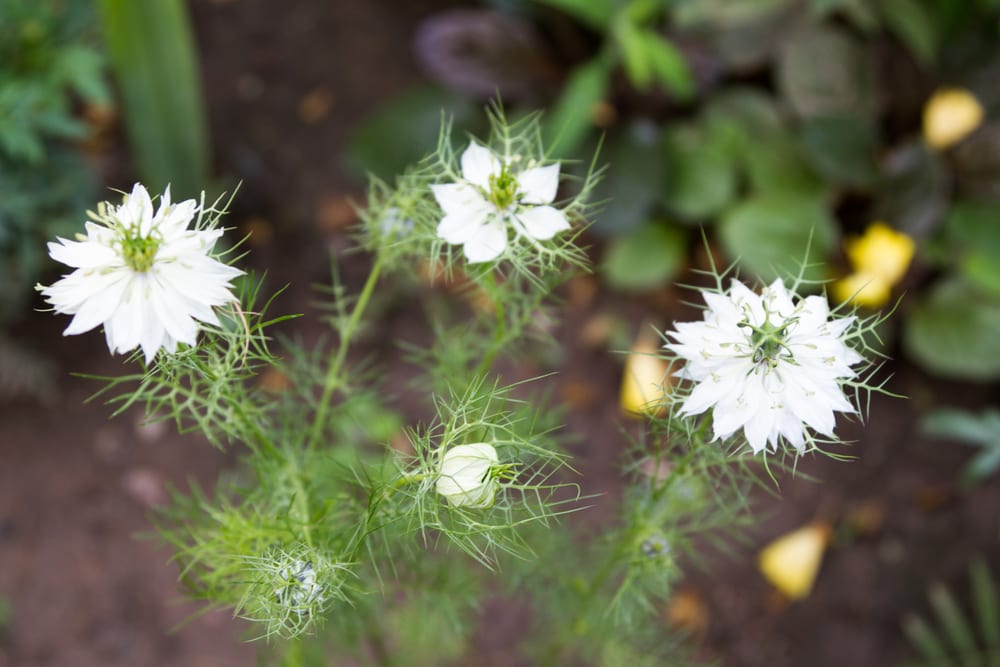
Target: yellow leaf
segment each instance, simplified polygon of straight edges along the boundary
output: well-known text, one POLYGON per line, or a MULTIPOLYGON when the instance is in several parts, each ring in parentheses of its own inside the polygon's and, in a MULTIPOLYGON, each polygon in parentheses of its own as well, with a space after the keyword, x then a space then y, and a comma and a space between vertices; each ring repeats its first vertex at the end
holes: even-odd
POLYGON ((906 273, 915 251, 915 241, 904 233, 895 231, 884 222, 876 222, 868 226, 863 236, 849 240, 845 244, 846 253, 855 271, 879 278, 891 285, 898 283, 906 273))
POLYGON ((656 355, 660 352, 656 343, 640 335, 626 359, 620 394, 620 403, 622 410, 631 415, 646 414, 660 414, 666 409, 664 386, 668 379, 669 366, 666 360, 656 355))
POLYGON ((934 149, 944 150, 959 142, 980 126, 984 115, 983 107, 974 95, 967 90, 958 88, 944 88, 935 92, 925 105, 923 117, 923 132, 926 143, 934 149))
POLYGON ((816 522, 789 533, 773 541, 760 552, 758 559, 758 567, 765 577, 786 596, 792 599, 802 599, 810 593, 818 571, 823 553, 829 541, 831 530, 829 525, 823 522, 816 522))

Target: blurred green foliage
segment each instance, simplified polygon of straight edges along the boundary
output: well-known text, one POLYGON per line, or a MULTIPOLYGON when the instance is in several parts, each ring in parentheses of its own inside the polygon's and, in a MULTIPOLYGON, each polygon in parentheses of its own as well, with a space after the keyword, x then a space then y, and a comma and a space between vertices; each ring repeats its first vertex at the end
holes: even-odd
POLYGON ((98 105, 108 104, 109 98, 103 75, 104 60, 94 41, 94 25, 90 2, 83 0, 0 0, 0 322, 22 312, 33 284, 38 278, 45 261, 44 239, 66 234, 79 225, 81 214, 92 202, 95 184, 74 142, 86 137, 88 128, 75 112, 77 102, 98 105))
POLYGON ((903 618, 903 629, 920 658, 904 664, 913 667, 990 667, 1000 662, 1000 597, 990 569, 982 558, 973 562, 969 568, 970 596, 972 601, 971 614, 965 612, 952 591, 941 583, 935 583, 930 586, 928 594, 933 615, 930 619, 912 613, 903 618))
MULTIPOLYGON (((994 230, 1000 222, 1000 60, 1000 0, 493 0, 494 9, 542 35, 531 57, 514 58, 499 49, 476 56, 476 72, 503 71, 496 88, 502 98, 513 61, 540 63, 562 72, 562 88, 539 89, 534 97, 521 95, 525 107, 547 106, 543 132, 559 158, 589 156, 601 141, 601 160, 610 166, 596 198, 605 202, 590 231, 607 239, 601 268, 607 281, 618 290, 649 290, 671 281, 683 269, 700 229, 729 260, 739 260, 746 277, 767 280, 793 270, 805 256, 812 264, 806 277, 819 282, 841 279, 853 272, 842 251, 844 241, 879 219, 917 243, 917 259, 894 296, 907 292, 899 310, 904 349, 926 369, 941 376, 982 381, 1000 379, 995 331, 1000 324, 1000 250, 994 230), (968 138, 943 148, 923 139, 923 108, 935 90, 945 87, 967 88, 983 106, 984 119, 968 138)), ((407 118, 422 117, 399 107, 395 122, 384 113, 359 132, 354 153, 371 153, 390 136, 404 146, 407 118)), ((462 21, 454 21, 451 32, 462 33, 462 21)), ((468 34, 483 34, 482 24, 468 34)))
POLYGON ((183 0, 157 0, 153 2, 136 2, 132 0, 100 0, 99 7, 104 36, 121 91, 124 111, 133 156, 144 184, 152 191, 161 191, 170 183, 175 200, 198 196, 209 181, 210 146, 193 41, 186 6, 183 0))
POLYGON ((927 434, 937 438, 959 441, 969 446, 979 448, 978 452, 966 466, 961 475, 963 485, 968 488, 980 483, 1000 469, 1000 410, 993 407, 977 414, 955 409, 939 409, 926 416, 922 422, 922 428, 927 434))

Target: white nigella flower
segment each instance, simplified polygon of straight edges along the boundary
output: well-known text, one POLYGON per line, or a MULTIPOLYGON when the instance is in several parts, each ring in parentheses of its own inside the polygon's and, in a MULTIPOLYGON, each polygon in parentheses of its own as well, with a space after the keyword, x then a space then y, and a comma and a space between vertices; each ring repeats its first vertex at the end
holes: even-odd
POLYGON ((174 353, 179 342, 195 346, 200 321, 215 325, 220 323, 212 308, 236 299, 231 292, 231 280, 244 273, 213 258, 210 253, 216 241, 223 233, 223 229, 188 230, 197 209, 195 199, 172 204, 168 186, 155 213, 147 189, 137 183, 120 206, 101 205, 95 222, 86 222, 87 234, 74 241, 61 238, 47 245, 52 258, 76 269, 48 287, 37 286, 57 312, 74 316, 64 335, 80 334, 103 324, 110 352, 124 353, 141 346, 148 364, 160 349, 174 353))
POLYGON ((551 205, 557 193, 560 167, 558 163, 546 166, 533 166, 517 172, 512 161, 503 161, 486 147, 473 143, 461 155, 462 180, 456 183, 431 185, 433 193, 445 215, 437 227, 437 235, 448 243, 462 245, 469 263, 492 261, 501 255, 508 246, 508 227, 512 227, 515 233, 535 240, 546 240, 571 227, 564 212, 551 205))
POLYGON ((680 415, 697 415, 711 409, 715 439, 726 438, 741 428, 754 452, 777 447, 781 437, 800 451, 806 442, 805 427, 832 438, 835 424, 835 412, 854 413, 855 409, 843 393, 843 381, 856 375, 852 368, 864 358, 846 345, 843 336, 856 318, 850 317, 831 319, 827 300, 819 295, 798 299, 789 293, 779 278, 757 295, 736 279, 727 293, 702 292, 707 306, 702 322, 675 323, 676 330, 667 333, 675 342, 665 346, 686 362, 680 376, 696 383, 681 407, 680 415))
POLYGON ((499 482, 493 474, 499 460, 495 447, 486 443, 476 443, 451 447, 444 454, 436 484, 436 491, 444 497, 453 507, 487 508, 493 504, 495 495, 499 487, 499 482))
POLYGON ((275 596, 279 603, 287 606, 289 610, 299 614, 308 613, 314 603, 323 601, 322 588, 316 579, 316 572, 311 562, 299 560, 284 566, 279 573, 279 586, 275 590, 275 596))

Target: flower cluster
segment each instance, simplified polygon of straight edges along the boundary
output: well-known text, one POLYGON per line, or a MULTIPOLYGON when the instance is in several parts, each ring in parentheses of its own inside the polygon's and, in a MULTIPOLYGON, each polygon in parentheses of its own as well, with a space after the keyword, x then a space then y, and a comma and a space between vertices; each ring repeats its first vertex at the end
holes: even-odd
POLYGON ((195 199, 172 203, 168 185, 154 214, 152 201, 145 187, 137 183, 120 206, 102 204, 86 225, 87 234, 74 241, 61 238, 48 246, 51 258, 76 269, 48 287, 37 286, 57 312, 74 316, 64 335, 81 334, 103 324, 109 350, 113 353, 124 353, 141 346, 147 364, 151 362, 160 349, 173 353, 179 343, 195 345, 200 322, 218 326, 219 322, 213 308, 234 300, 231 281, 244 272, 216 260, 210 252, 224 231, 218 228, 188 229, 198 209, 195 199))
POLYGON ((681 405, 680 416, 701 414, 711 409, 715 439, 725 439, 741 428, 754 452, 777 447, 781 438, 800 451, 812 437, 807 428, 828 437, 834 436, 835 412, 852 413, 857 411, 844 394, 843 383, 857 374, 852 368, 865 359, 845 343, 845 334, 857 319, 853 317, 832 318, 826 298, 816 295, 797 300, 778 279, 757 294, 735 279, 727 293, 703 292, 706 307, 702 322, 676 323, 666 347, 685 362, 680 377, 695 383, 681 405))

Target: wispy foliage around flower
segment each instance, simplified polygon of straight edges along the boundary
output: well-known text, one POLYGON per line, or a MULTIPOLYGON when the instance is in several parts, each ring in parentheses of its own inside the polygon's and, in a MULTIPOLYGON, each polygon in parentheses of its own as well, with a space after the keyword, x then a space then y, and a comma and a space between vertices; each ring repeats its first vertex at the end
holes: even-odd
MULTIPOLYGON (((266 637, 285 665, 323 664, 329 660, 319 628, 328 626, 337 654, 382 663, 429 652, 428 665, 462 654, 486 589, 498 583, 527 598, 543 630, 522 643, 536 664, 563 664, 580 659, 608 665, 674 664, 688 655, 673 636, 663 634, 660 608, 678 580, 683 559, 699 556, 695 544, 726 541, 731 532, 750 520, 748 491, 763 480, 755 450, 787 443, 807 449, 831 439, 833 412, 862 412, 858 397, 866 389, 865 340, 879 321, 830 310, 822 297, 793 297, 802 279, 772 285, 762 297, 714 272, 704 323, 679 328, 670 349, 689 364, 680 385, 664 386, 665 410, 646 410, 647 428, 633 440, 622 435, 626 479, 618 513, 586 535, 561 520, 595 502, 562 446, 562 410, 547 399, 544 378, 501 380, 493 366, 536 340, 552 339, 554 289, 587 264, 576 239, 584 227, 596 170, 577 182, 560 182, 564 165, 547 159, 535 115, 512 123, 494 109, 492 135, 455 146, 446 123, 437 151, 390 185, 374 180, 357 236, 372 255, 371 272, 356 291, 341 283, 335 269, 319 314, 330 333, 309 343, 272 331, 288 317, 271 315, 262 280, 249 275, 234 279, 233 298, 210 306, 212 318, 198 316, 197 335, 131 354, 139 372, 101 380, 116 412, 141 405, 149 419, 172 419, 181 431, 197 430, 218 446, 238 445, 243 462, 209 491, 178 492, 157 521, 161 536, 173 547, 182 583, 192 596, 253 622, 252 637, 266 637), (428 296, 429 343, 400 342, 426 416, 407 427, 394 398, 408 388, 389 384, 383 359, 362 359, 368 333, 386 334, 366 325, 384 273, 419 275, 428 268, 451 287, 428 296), (760 405, 739 407, 741 387, 756 373, 775 377, 757 384, 794 379, 801 399, 776 421, 758 424, 760 405), (725 370, 723 391, 693 389, 725 370)), ((112 231, 124 219, 138 221, 107 247, 133 274, 154 271, 166 241, 149 235, 158 217, 187 225, 194 206, 164 204, 159 215, 142 199, 104 214, 112 231)), ((163 291, 148 293, 153 316, 162 317, 163 291)), ((190 241, 207 255, 206 238, 199 223, 190 241)), ((200 205, 214 229, 223 210, 200 205)))

